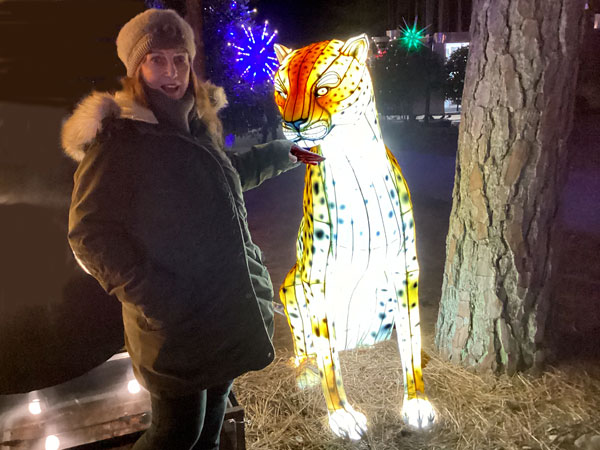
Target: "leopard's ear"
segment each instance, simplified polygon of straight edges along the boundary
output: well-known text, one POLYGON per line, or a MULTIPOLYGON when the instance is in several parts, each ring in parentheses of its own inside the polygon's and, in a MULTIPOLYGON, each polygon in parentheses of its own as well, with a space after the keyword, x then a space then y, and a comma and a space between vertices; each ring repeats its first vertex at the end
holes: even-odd
POLYGON ((286 57, 286 56, 292 52, 292 50, 280 44, 276 43, 274 45, 274 50, 279 63, 281 64, 286 57))
POLYGON ((367 36, 364 32, 363 34, 353 37, 347 40, 341 50, 341 54, 348 56, 352 56, 356 58, 361 64, 365 63, 367 59, 369 46, 369 41, 367 36))

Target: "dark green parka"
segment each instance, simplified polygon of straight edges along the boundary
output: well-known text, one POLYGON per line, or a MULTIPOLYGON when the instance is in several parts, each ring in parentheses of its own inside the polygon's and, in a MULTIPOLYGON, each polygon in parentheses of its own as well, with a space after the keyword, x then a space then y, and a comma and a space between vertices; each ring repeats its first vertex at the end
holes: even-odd
POLYGON ((190 125, 191 135, 158 122, 150 110, 137 104, 122 91, 115 95, 95 93, 80 103, 63 128, 63 145, 67 154, 78 161, 69 217, 69 242, 78 261, 110 293, 122 302, 126 344, 137 379, 150 390, 167 392, 173 395, 188 393, 233 378, 247 371, 261 369, 273 360, 274 352, 271 340, 273 328, 273 288, 259 249, 250 239, 242 190, 253 188, 265 180, 295 166, 289 159, 290 141, 278 141, 254 147, 247 153, 228 155, 215 147, 197 117, 190 125))

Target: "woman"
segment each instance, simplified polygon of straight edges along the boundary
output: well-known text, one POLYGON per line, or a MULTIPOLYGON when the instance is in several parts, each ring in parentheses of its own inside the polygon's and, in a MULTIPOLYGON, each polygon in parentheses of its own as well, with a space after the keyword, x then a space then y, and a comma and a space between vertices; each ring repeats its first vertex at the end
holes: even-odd
POLYGON ((297 165, 291 151, 304 162, 314 164, 321 158, 282 140, 255 147, 242 155, 226 155, 222 149, 221 126, 216 113, 226 103, 222 90, 197 79, 190 67, 195 54, 193 31, 174 11, 150 9, 132 18, 121 30, 117 39, 117 54, 128 70, 123 90, 115 94, 95 93, 82 101, 62 129, 64 151, 78 162, 69 218, 69 242, 78 261, 104 288, 122 302, 126 346, 137 378, 151 393, 153 425, 136 444, 134 449, 217 449, 229 390, 234 378, 247 371, 262 369, 274 359, 271 339, 273 330, 272 285, 258 247, 250 240, 242 191, 297 165))

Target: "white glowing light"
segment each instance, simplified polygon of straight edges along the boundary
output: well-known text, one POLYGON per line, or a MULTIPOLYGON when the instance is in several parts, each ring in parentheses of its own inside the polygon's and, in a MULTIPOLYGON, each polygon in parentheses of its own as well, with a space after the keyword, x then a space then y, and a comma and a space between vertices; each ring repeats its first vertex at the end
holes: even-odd
POLYGON ((436 417, 435 412, 431 404, 428 400, 417 398, 404 401, 402 409, 402 415, 406 424, 412 427, 420 429, 426 429, 433 425, 436 417))
POLYGON ((345 409, 341 409, 329 414, 329 425, 334 434, 340 437, 355 440, 360 440, 362 436, 366 433, 367 427, 367 420, 365 415, 355 410, 348 404, 345 409))
MULTIPOLYGON (((274 38, 277 34, 278 33, 276 29, 269 38, 266 43, 266 45, 268 45, 272 42, 274 38)), ((275 57, 270 57, 273 61, 277 61, 275 57)))
POLYGON ((45 450, 58 450, 60 447, 60 441, 58 437, 54 435, 50 435, 46 437, 45 444, 45 450))
POLYGON ((261 39, 263 42, 265 37, 267 33, 267 31, 268 22, 269 21, 265 20, 263 29, 262 32, 261 39))
POLYGON ((42 413, 41 403, 39 399, 35 399, 30 402, 28 407, 29 411, 32 415, 38 415, 42 413))
POLYGON ((136 394, 140 392, 141 388, 137 380, 133 379, 128 382, 127 387, 128 391, 132 394, 136 394))

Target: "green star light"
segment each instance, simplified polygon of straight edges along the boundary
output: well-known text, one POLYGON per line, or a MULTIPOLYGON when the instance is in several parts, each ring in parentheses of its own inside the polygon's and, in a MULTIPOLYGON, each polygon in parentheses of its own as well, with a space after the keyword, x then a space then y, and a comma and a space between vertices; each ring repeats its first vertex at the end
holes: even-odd
POLYGON ((425 37, 425 33, 424 32, 427 27, 425 27, 419 30, 417 27, 417 17, 414 21, 412 28, 404 21, 405 26, 401 28, 402 35, 399 40, 409 51, 416 50, 425 45, 423 41, 425 37))

